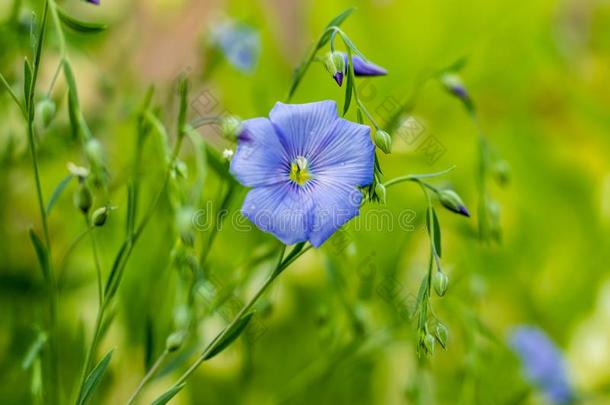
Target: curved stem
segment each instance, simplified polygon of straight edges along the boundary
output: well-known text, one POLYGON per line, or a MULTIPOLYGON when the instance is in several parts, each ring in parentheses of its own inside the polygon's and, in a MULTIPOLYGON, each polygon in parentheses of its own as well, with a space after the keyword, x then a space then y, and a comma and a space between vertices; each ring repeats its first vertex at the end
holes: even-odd
MULTIPOLYGON (((387 188, 396 184, 404 182, 414 181, 418 182, 422 179, 436 177, 446 174, 452 171, 456 167, 454 166, 449 168, 442 171, 437 172, 433 173, 421 174, 407 175, 394 178, 383 184, 387 188)), ((430 187, 427 183, 422 183, 430 187)), ((432 188, 433 192, 437 189, 432 188)))
POLYGON ((134 403, 137 397, 143 388, 148 382, 156 373, 159 368, 166 358, 169 352, 166 348, 145 375, 139 384, 136 389, 132 394, 126 404, 126 405, 130 405, 134 403))
POLYGON ((277 265, 254 295, 242 308, 226 328, 224 328, 206 347, 197 359, 182 375, 172 386, 169 390, 176 389, 182 385, 207 357, 214 347, 213 343, 222 340, 226 335, 245 314, 249 311, 277 277, 291 264, 311 248, 310 244, 295 254, 290 254, 285 258, 283 258, 286 246, 282 245, 277 265))

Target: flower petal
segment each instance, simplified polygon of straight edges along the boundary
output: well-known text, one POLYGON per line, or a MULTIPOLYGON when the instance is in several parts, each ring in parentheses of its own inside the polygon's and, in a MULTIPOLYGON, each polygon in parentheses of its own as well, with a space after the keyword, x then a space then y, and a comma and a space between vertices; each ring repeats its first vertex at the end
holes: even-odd
MULTIPOLYGON (((375 76, 386 75, 388 70, 371 62, 367 62, 360 57, 356 55, 352 55, 353 67, 355 76, 375 76)), ((347 54, 344 55, 345 62, 347 66, 349 63, 347 54)))
POLYGON ((243 185, 250 187, 269 185, 283 181, 288 178, 289 160, 273 126, 267 118, 255 118, 242 122, 242 128, 238 140, 238 144, 235 154, 231 160, 230 171, 243 185))
POLYGON ((314 204, 311 214, 312 220, 311 231, 309 235, 309 240, 313 246, 318 247, 324 243, 327 239, 343 225, 351 219, 358 215, 362 199, 362 193, 354 187, 339 181, 325 180, 327 181, 317 181, 315 185, 312 189, 312 197, 314 204))
POLYGON ((324 139, 333 126, 338 117, 336 103, 333 101, 325 101, 303 104, 285 104, 280 102, 276 103, 270 113, 269 117, 271 121, 276 128, 281 141, 290 157, 302 156, 309 158, 308 154, 320 140, 324 139))
POLYGON ((290 181, 264 187, 259 187, 249 191, 242 207, 242 214, 255 224, 262 231, 271 233, 284 243, 288 245, 306 241, 312 227, 311 209, 313 205, 313 201, 306 188, 300 187, 290 181))
POLYGON ((374 152, 375 148, 370 136, 370 130, 368 126, 354 123, 344 119, 338 119, 334 127, 327 137, 319 143, 313 153, 313 157, 311 161, 312 172, 314 176, 324 179, 331 178, 355 186, 364 186, 373 183, 374 152))

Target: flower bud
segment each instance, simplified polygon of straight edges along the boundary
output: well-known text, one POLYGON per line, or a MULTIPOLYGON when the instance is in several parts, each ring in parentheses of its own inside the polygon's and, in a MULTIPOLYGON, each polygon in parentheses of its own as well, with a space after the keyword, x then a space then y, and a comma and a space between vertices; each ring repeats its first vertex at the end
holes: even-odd
POLYGON ((183 344, 186 338, 186 332, 182 330, 172 333, 166 340, 166 350, 169 352, 174 352, 178 350, 183 344))
POLYGON ((510 166, 505 160, 501 160, 496 162, 493 168, 493 174, 497 182, 501 186, 505 186, 509 183, 510 179, 510 166))
POLYGON ((451 211, 467 217, 471 216, 458 194, 452 190, 440 190, 438 193, 439 200, 443 206, 451 211))
POLYGON ((443 349, 446 349, 446 345, 448 338, 448 328, 443 324, 439 322, 436 326, 435 329, 435 333, 436 339, 439 343, 443 349))
POLYGON ((468 100, 469 96, 465 88, 461 79, 457 74, 451 73, 444 73, 440 78, 441 83, 442 83, 446 90, 453 94, 457 97, 463 100, 468 100))
POLYGON ((237 138, 241 129, 241 120, 236 116, 232 115, 228 115, 221 118, 220 126, 223 135, 227 138, 233 140, 237 138))
POLYGON ((375 142, 376 146, 380 148, 383 152, 387 154, 391 153, 392 140, 389 134, 385 131, 381 130, 377 130, 375 136, 375 142))
POLYGON ((331 75, 340 87, 341 86, 346 70, 345 57, 342 53, 338 52, 329 52, 326 56, 324 61, 326 69, 331 75))
POLYGON ((385 204, 386 202, 386 187, 381 183, 377 183, 375 187, 375 194, 378 198, 381 203, 385 204))
POLYGON ((76 207, 80 209, 83 213, 87 213, 91 207, 93 198, 90 190, 86 183, 82 182, 79 186, 74 195, 74 203, 76 207))
POLYGON ((92 138, 87 141, 85 148, 85 153, 93 168, 97 167, 98 168, 103 166, 103 149, 101 143, 96 139, 92 138))
POLYGON ((427 333, 424 338, 423 341, 423 345, 426 351, 429 355, 433 355, 434 354, 435 344, 435 338, 431 334, 427 333))
POLYGON ((40 123, 43 128, 47 128, 55 116, 56 112, 56 105, 50 98, 45 98, 39 102, 36 107, 36 111, 37 115, 40 119, 40 123))
POLYGON ((447 290, 448 286, 448 278, 446 274, 439 270, 436 273, 433 280, 433 286, 435 291, 439 297, 440 297, 444 296, 447 290))
POLYGON ((92 217, 92 222, 94 226, 100 227, 104 225, 106 221, 108 216, 109 208, 105 206, 100 208, 99 208, 93 212, 92 217))

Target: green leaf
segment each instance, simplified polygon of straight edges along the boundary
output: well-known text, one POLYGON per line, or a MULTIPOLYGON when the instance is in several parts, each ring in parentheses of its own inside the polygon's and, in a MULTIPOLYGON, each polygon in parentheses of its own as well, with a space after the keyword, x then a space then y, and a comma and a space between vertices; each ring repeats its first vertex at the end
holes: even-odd
POLYGON ((39 356, 46 342, 47 342, 48 336, 45 332, 40 332, 28 351, 22 362, 22 369, 25 370, 29 369, 33 363, 39 356))
POLYGON ((183 136, 185 132, 186 119, 188 103, 188 82, 185 77, 181 77, 179 84, 179 91, 180 99, 179 112, 177 124, 177 133, 179 136, 183 136))
POLYGON ((54 190, 48 202, 46 210, 46 214, 49 215, 55 203, 66 187, 74 176, 71 174, 69 174, 60 181, 54 190))
POLYGON ((113 350, 111 350, 102 358, 89 374, 86 379, 84 383, 81 395, 78 401, 78 405, 82 405, 86 403, 103 377, 106 371, 112 356, 113 350))
POLYGON ((31 108, 29 108, 29 103, 32 81, 32 68, 27 58, 28 57, 24 58, 24 88, 25 104, 27 109, 31 111, 31 108))
POLYGON ((255 312, 250 312, 242 317, 229 329, 225 332, 220 334, 212 341, 210 345, 210 349, 208 353, 204 358, 204 360, 208 360, 212 358, 221 352, 240 336, 245 329, 249 323, 251 319, 255 312))
POLYGON ((436 253, 441 258, 441 234, 439 222, 434 208, 429 207, 427 212, 426 223, 429 235, 433 242, 436 253))
POLYGON ((150 124, 154 131, 157 135, 156 140, 161 153, 162 153, 164 159, 169 159, 168 139, 169 139, 166 129, 162 122, 158 118, 155 114, 150 111, 146 111, 144 114, 144 119, 150 124))
POLYGON ((63 70, 66 81, 68 88, 68 105, 69 117, 71 125, 73 137, 78 138, 80 131, 80 127, 79 122, 81 113, 79 104, 78 95, 76 84, 73 72, 71 67, 68 61, 64 59, 63 64, 63 70))
MULTIPOLYGON (((352 7, 345 10, 335 17, 326 25, 325 30, 333 26, 338 27, 355 11, 356 7, 352 7)), ((330 40, 331 34, 330 32, 323 34, 318 44, 317 49, 319 49, 322 47, 330 40)))
POLYGON ((132 236, 135 228, 136 204, 136 197, 134 184, 131 182, 129 182, 127 192, 127 207, 126 230, 127 237, 132 236))
POLYGON ((31 228, 29 234, 30 238, 35 249, 38 260, 45 279, 49 277, 49 270, 48 253, 47 249, 40 239, 31 228))
POLYGON ((58 14, 61 21, 63 23, 68 27, 78 32, 89 34, 99 33, 107 29, 107 25, 102 23, 87 22, 79 20, 69 15, 61 9, 62 8, 57 7, 58 14))
POLYGON ((187 383, 182 383, 178 385, 171 388, 163 394, 153 401, 151 405, 164 405, 176 395, 186 384, 187 383))
POLYGON ((0 73, 0 81, 12 98, 22 111, 24 113, 24 109, 16 94, 13 90, 12 88, 6 80, 4 76, 0 73))
POLYGON ((352 51, 348 50, 348 57, 349 65, 347 71, 347 81, 346 85, 344 105, 343 112, 343 116, 345 116, 349 109, 351 101, 354 85, 354 78, 353 74, 352 57, 351 52, 352 51))

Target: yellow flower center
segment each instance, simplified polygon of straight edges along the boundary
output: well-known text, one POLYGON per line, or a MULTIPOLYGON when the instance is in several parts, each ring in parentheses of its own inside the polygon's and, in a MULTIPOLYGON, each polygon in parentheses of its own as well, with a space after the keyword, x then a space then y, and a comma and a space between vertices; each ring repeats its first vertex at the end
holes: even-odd
POLYGON ((299 185, 303 185, 312 177, 310 172, 308 169, 308 163, 307 159, 301 156, 299 156, 291 162, 291 166, 290 175, 290 179, 299 185))

